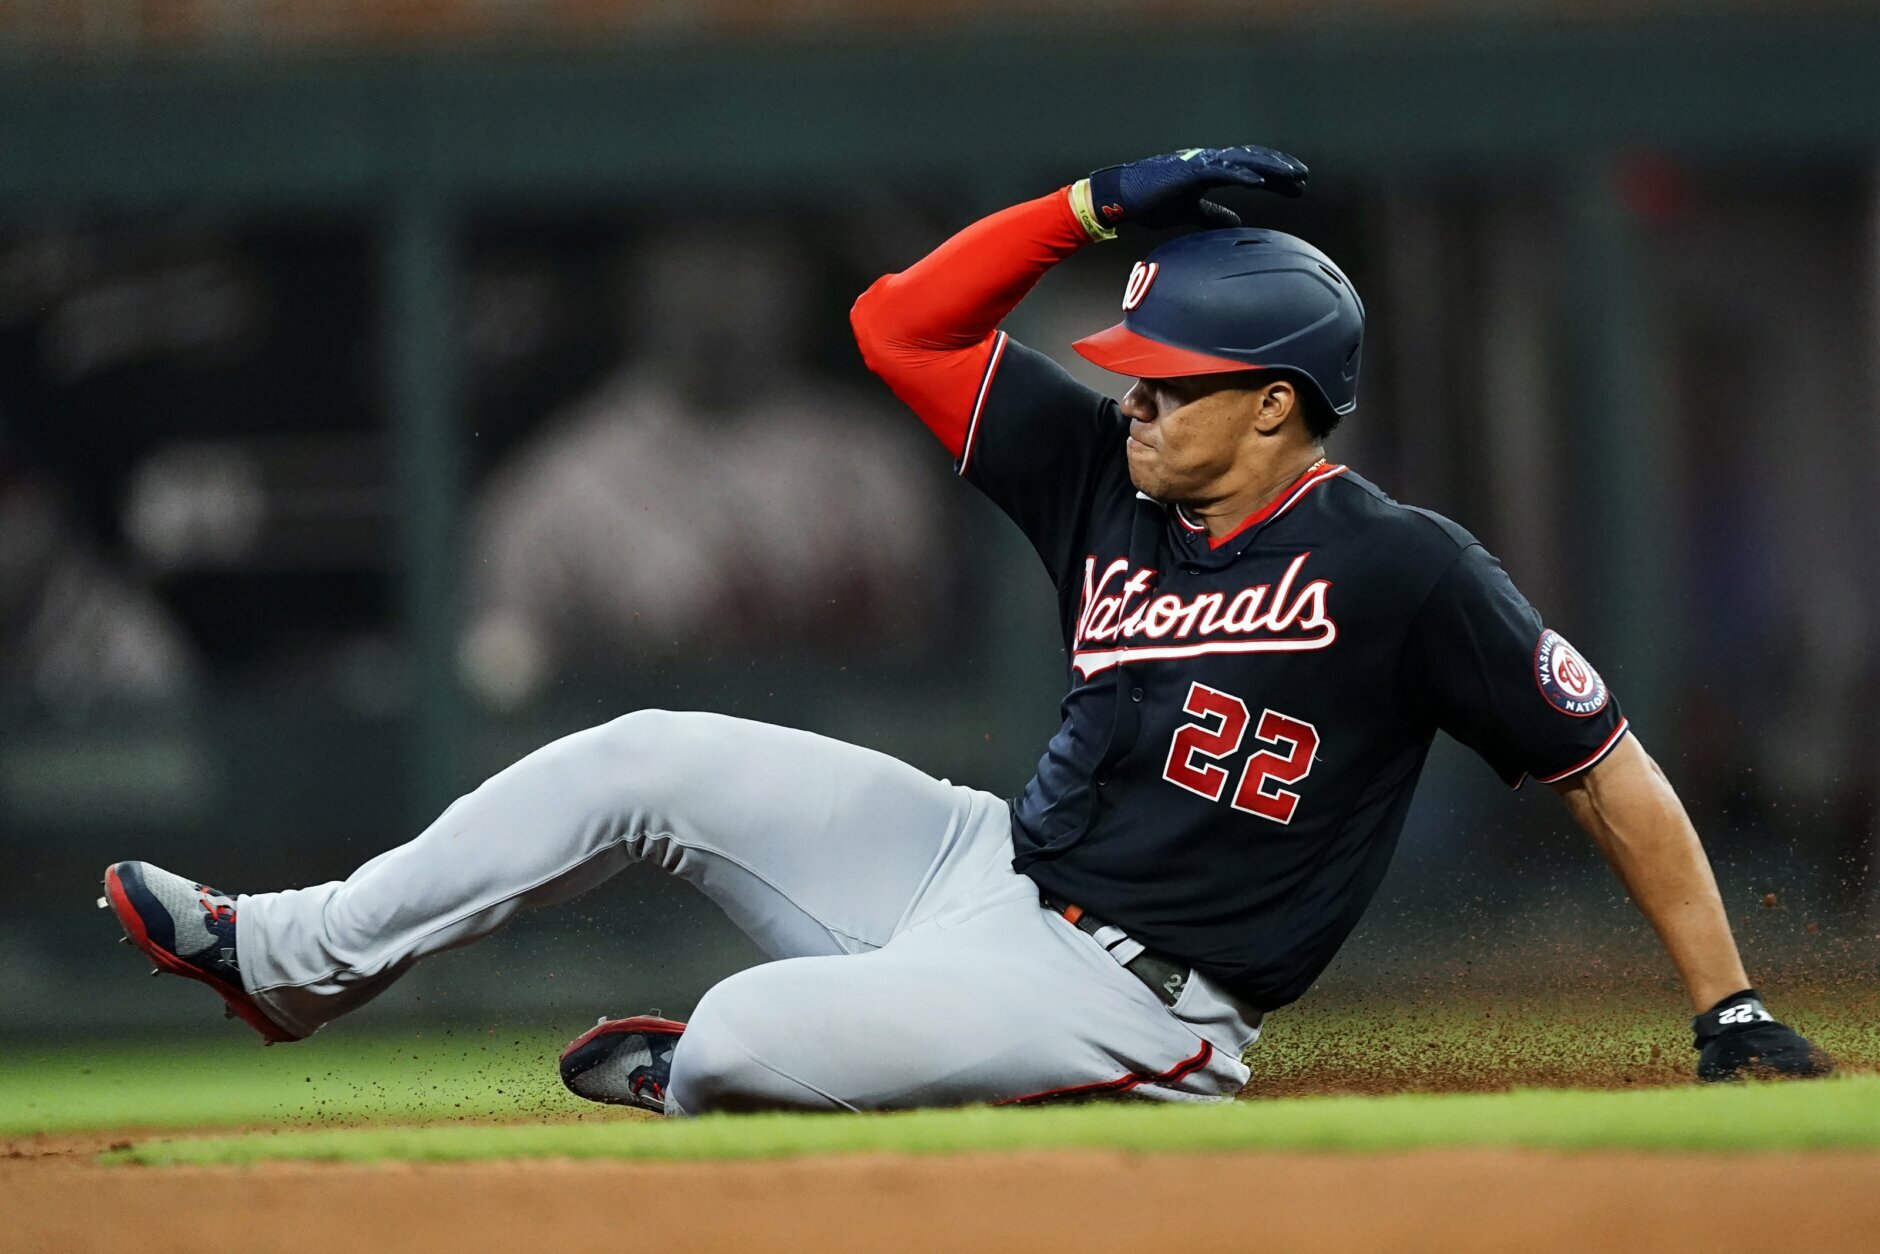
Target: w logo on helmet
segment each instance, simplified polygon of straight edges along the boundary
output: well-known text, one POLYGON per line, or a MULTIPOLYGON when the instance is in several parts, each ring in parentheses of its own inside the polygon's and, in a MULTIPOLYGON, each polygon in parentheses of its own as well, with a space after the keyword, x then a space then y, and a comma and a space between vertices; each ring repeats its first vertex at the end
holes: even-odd
POLYGON ((1146 296, 1159 271, 1159 263, 1138 261, 1133 267, 1127 280, 1121 308, 1126 312, 1136 309, 1146 296))

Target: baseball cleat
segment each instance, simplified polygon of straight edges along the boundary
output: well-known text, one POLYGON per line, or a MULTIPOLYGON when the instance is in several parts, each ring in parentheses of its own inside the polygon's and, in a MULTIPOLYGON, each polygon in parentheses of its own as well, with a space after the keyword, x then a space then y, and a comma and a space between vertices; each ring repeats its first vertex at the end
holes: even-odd
POLYGON ((674 1049, 686 1025, 653 1014, 614 1020, 602 1018, 596 1026, 566 1046, 560 1057, 560 1074, 565 1087, 583 1099, 609 1104, 633 1106, 657 1113, 664 1113, 666 1089, 669 1082, 674 1049))
POLYGON ((227 1017, 240 1017, 264 1037, 267 1044, 300 1039, 273 1022, 244 989, 239 968, 236 908, 234 898, 141 861, 124 861, 108 867, 104 878, 105 896, 98 899, 99 908, 112 910, 125 933, 124 942, 132 944, 155 963, 151 976, 167 972, 204 983, 224 999, 227 1017))

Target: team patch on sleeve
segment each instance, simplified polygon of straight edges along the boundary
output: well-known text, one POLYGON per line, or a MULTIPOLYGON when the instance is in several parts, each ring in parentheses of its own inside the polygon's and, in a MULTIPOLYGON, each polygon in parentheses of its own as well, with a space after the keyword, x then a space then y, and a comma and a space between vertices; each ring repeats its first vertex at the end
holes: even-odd
POLYGON ((1604 708, 1610 698, 1605 681, 1584 657, 1556 631, 1544 630, 1536 646, 1534 661, 1536 682, 1544 698, 1559 711, 1575 717, 1590 717, 1604 708))

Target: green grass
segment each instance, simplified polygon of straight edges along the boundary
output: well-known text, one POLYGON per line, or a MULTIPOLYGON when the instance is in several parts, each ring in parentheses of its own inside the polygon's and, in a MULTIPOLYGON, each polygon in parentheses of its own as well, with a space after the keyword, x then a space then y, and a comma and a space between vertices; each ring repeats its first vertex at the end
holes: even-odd
POLYGON ((153 1165, 243 1165, 280 1159, 322 1162, 453 1161, 542 1157, 635 1160, 750 1159, 863 1152, 933 1153, 1088 1148, 1143 1152, 1302 1151, 1370 1151, 1450 1146, 1727 1151, 1880 1148, 1880 1077, 1861 1076, 1807 1084, 1770 1084, 1616 1092, 1528 1090, 1498 1094, 1310 1098, 1210 1106, 1100 1105, 1035 1110, 982 1108, 857 1116, 717 1116, 685 1121, 630 1118, 575 1124, 329 1130, 154 1142, 114 1152, 106 1160, 153 1165))
MULTIPOLYGON (((238 1025, 222 1025, 177 1043, 88 1044, 0 1049, 0 1135, 267 1129, 251 1139, 142 1145, 131 1154, 150 1163, 218 1153, 243 1162, 262 1156, 374 1158, 557 1155, 697 1158, 892 1149, 914 1152, 1075 1144, 1129 1148, 1380 1148, 1424 1144, 1622 1145, 1730 1149, 1880 1144, 1880 1077, 1856 1077, 1826 1085, 1696 1089, 1688 1084, 1692 1059, 1682 1009, 1665 989, 1588 998, 1575 1010, 1556 993, 1529 1000, 1436 988, 1420 1001, 1348 1005, 1306 1004, 1274 1017, 1254 1057, 1253 1099, 1222 1110, 1138 1106, 802 1119, 764 1117, 648 1125, 574 1099, 559 1086, 554 1060, 574 1026, 539 1033, 441 1031, 365 1037, 346 1025, 299 1044, 264 1049, 238 1025), (1430 1089, 1646 1089, 1646 1091, 1444 1094, 1430 1089)), ((1784 1000, 1784 1013, 1853 1071, 1880 1070, 1880 1005, 1870 987, 1784 1000)))
POLYGON ((248 1030, 220 1024, 226 1031, 187 1043, 86 1045, 61 1048, 13 1048, 0 1053, 0 1134, 61 1133, 122 1129, 184 1129, 268 1125, 550 1117, 596 1109, 562 1090, 554 1063, 569 1034, 448 1036, 436 1032, 402 1037, 362 1038, 335 1031, 292 1045, 264 1048, 248 1030))

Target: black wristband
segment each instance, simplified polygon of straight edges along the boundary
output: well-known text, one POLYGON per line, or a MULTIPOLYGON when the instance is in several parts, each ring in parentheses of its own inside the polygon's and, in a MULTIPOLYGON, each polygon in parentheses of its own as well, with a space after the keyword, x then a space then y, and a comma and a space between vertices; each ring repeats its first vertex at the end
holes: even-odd
POLYGON ((1694 1047, 1701 1049, 1706 1042, 1733 1028, 1745 1028, 1760 1023, 1774 1022, 1774 1016, 1768 1012, 1756 990, 1749 988, 1726 997, 1692 1020, 1694 1047))
POLYGON ((1741 999, 1748 999, 1761 1000, 1760 993, 1754 988, 1750 987, 1731 994, 1718 1001, 1704 1013, 1709 1014, 1714 1013, 1741 999))

